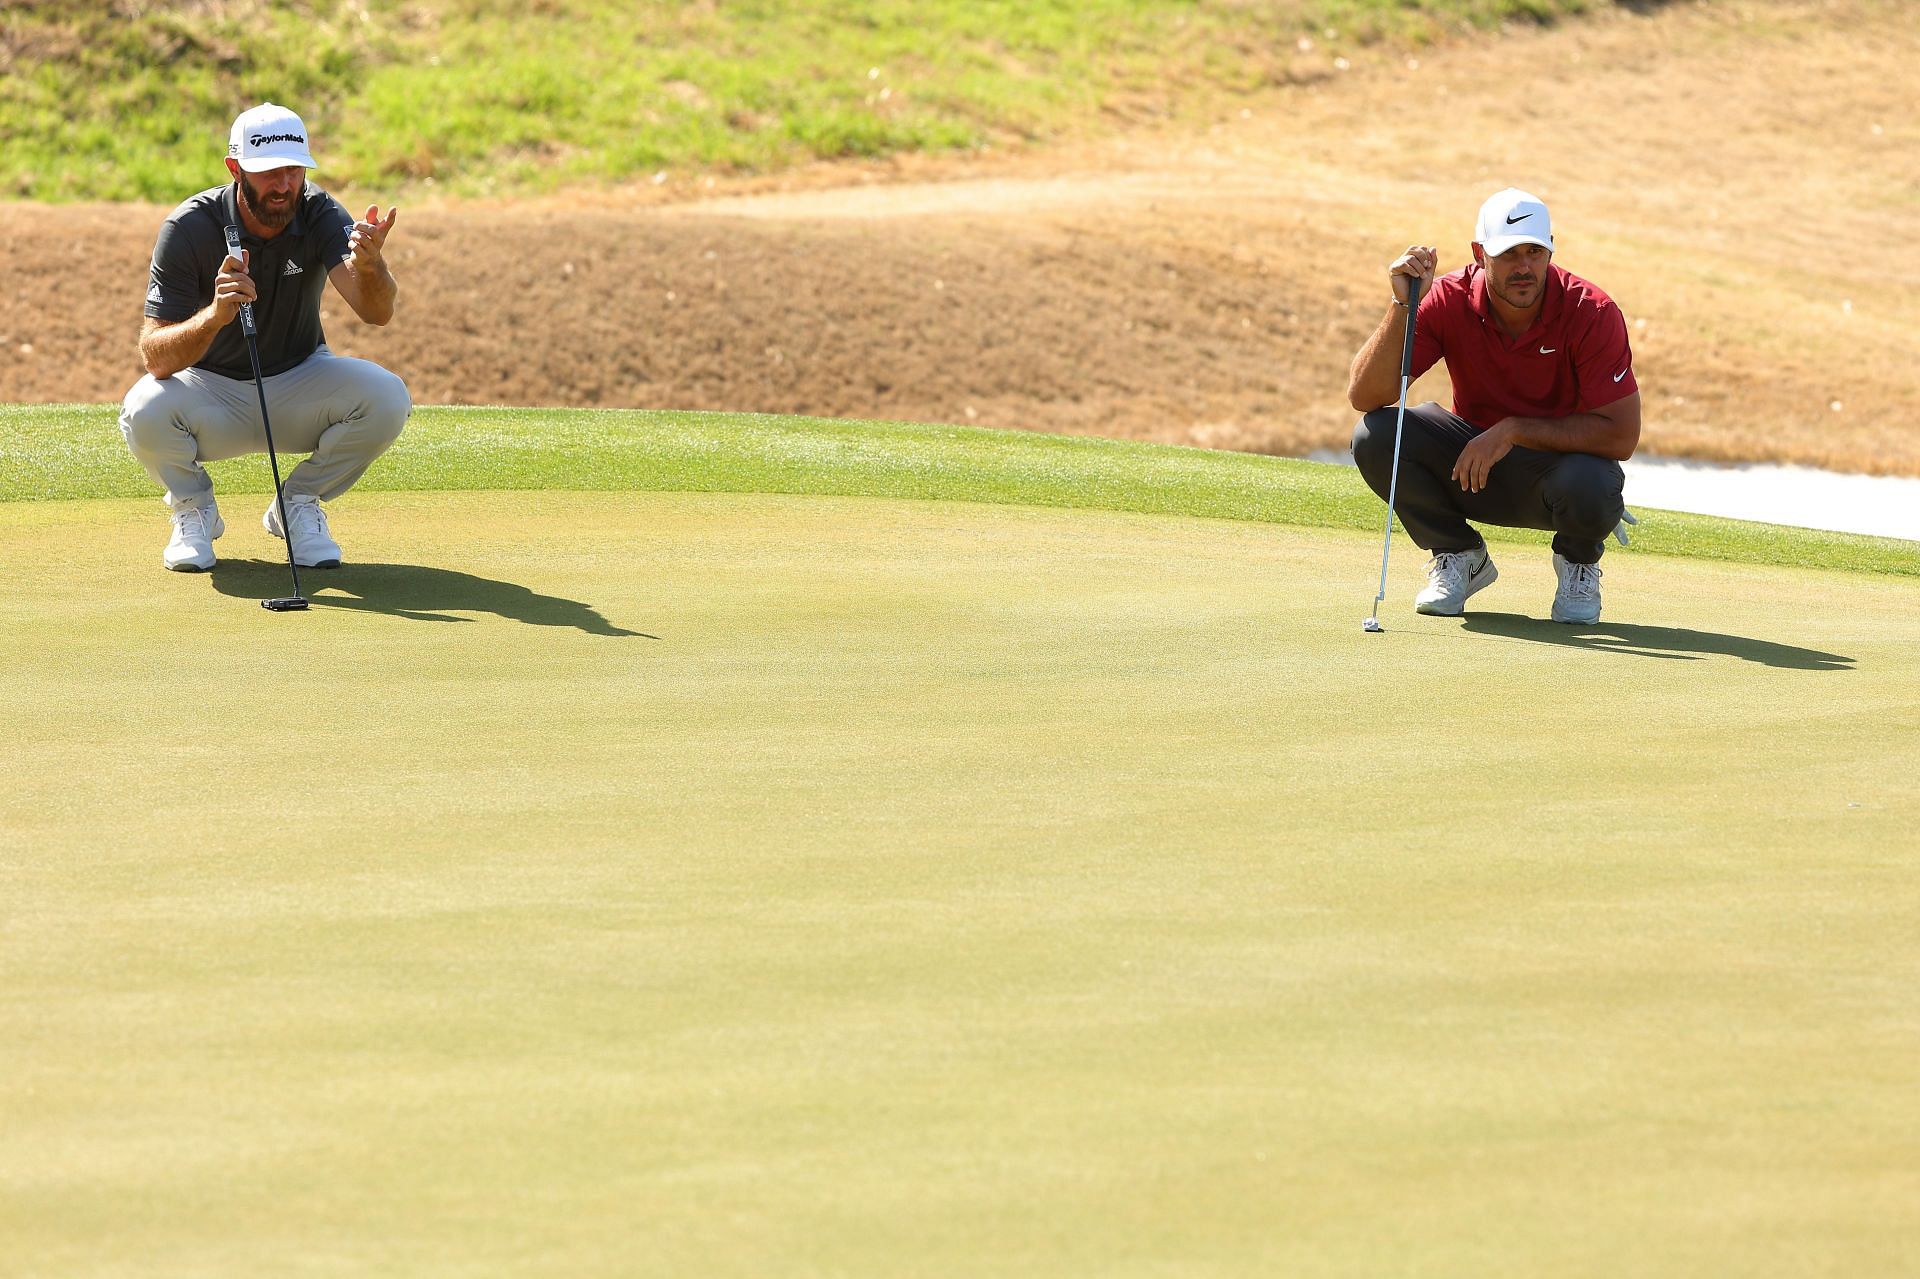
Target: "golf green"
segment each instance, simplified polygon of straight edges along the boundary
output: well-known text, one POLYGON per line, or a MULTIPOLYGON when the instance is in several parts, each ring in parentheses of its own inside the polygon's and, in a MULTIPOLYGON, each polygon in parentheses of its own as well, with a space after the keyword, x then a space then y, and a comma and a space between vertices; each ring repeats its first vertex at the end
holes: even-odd
POLYGON ((1606 560, 1606 620, 1585 630, 1542 622, 1554 583, 1542 546, 1494 543, 1502 577, 1465 620, 1412 615, 1420 556, 1401 538, 1381 636, 1361 633, 1377 582, 1379 536, 1167 516, 856 498, 654 493, 357 493, 334 512, 349 565, 306 575, 310 613, 267 613, 287 574, 252 497, 231 499, 213 574, 163 573, 164 514, 155 500, 0 503, 0 705, 10 738, 0 792, 1 1273, 59 1275, 1467 1275, 1890 1274, 1910 1265, 1920 1218, 1920 883, 1912 852, 1920 811, 1920 581, 1617 553, 1606 560))

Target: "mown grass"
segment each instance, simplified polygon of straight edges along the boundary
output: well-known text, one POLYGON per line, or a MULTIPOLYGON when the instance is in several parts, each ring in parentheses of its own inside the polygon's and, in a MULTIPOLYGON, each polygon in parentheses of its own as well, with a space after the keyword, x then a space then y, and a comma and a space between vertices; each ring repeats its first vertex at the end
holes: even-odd
POLYGON ((1413 615, 1417 563, 1397 559, 1387 637, 1361 635, 1378 534, 1018 507, 726 494, 353 494, 345 568, 303 575, 310 612, 261 610, 289 584, 280 548, 238 504, 212 574, 164 573, 153 500, 0 504, 0 710, 12 743, 0 767, 0 1042, 17 1046, 0 1100, 0 1227, 10 1276, 273 1276, 1549 1276, 1904 1275, 1920 1215, 1909 1136, 1919 1123, 1914 842, 1920 592, 1910 580, 1640 558, 1596 628, 1553 625, 1545 554, 1514 557, 1465 619, 1413 615))
POLYGON ((1326 72, 1335 56, 1380 43, 1418 43, 1455 30, 1580 13, 1605 0, 1284 0, 1255 6, 1228 0, 867 0, 838 5, 621 3, 617 0, 289 0, 172 1, 15 0, 0 12, 0 195, 31 199, 171 200, 217 176, 227 125, 240 107, 267 98, 297 107, 313 128, 326 182, 402 193, 427 182, 454 192, 541 190, 576 181, 617 181, 662 170, 764 171, 810 160, 972 147, 1001 140, 1040 137, 1194 107, 1215 97, 1326 72))
MULTIPOLYGON (((884 497, 1140 512, 1345 529, 1379 529, 1383 509, 1352 469, 1252 454, 972 427, 690 412, 443 407, 419 407, 400 443, 361 483, 369 491, 534 490, 743 492, 884 497)), ((0 405, 0 501, 153 496, 153 487, 125 450, 111 406, 0 405)), ((1784 527, 1672 512, 1644 513, 1631 550, 1714 560, 1920 576, 1920 545, 1900 540, 1784 527)), ((211 465, 219 492, 268 493, 272 484, 264 456, 211 465)), ((1494 540, 1543 544, 1546 536, 1522 530, 1489 530, 1494 540)))

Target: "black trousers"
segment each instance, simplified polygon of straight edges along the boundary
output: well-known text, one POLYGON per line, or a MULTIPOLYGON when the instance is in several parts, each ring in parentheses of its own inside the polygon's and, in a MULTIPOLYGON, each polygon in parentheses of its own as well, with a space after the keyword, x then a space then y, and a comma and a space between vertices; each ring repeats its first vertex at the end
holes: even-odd
MULTIPOLYGON (((1491 468, 1486 488, 1477 493, 1464 491, 1451 476, 1453 465, 1477 429, 1435 402, 1406 408, 1395 510, 1413 542, 1430 553, 1467 551, 1482 545, 1482 539, 1468 522, 1554 531, 1553 550, 1573 563, 1596 563, 1623 513, 1624 473, 1619 463, 1590 454, 1549 452, 1516 447, 1491 468)), ((1366 482, 1383 501, 1387 498, 1394 454, 1396 405, 1366 413, 1354 430, 1351 453, 1366 482)))

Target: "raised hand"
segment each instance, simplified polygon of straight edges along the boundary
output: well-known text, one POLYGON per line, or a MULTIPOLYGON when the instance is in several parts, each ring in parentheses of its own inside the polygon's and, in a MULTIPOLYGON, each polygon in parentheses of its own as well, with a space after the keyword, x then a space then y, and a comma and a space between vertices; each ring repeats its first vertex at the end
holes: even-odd
POLYGON ((356 221, 349 235, 348 245, 353 267, 357 272, 375 267, 382 261, 384 244, 397 216, 397 206, 390 208, 383 219, 380 215, 379 206, 370 206, 361 220, 356 221))

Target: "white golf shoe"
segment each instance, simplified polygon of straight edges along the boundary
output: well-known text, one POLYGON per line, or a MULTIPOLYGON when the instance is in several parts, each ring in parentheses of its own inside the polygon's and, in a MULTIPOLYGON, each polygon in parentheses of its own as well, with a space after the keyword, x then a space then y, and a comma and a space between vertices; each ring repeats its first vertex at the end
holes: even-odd
MULTIPOLYGON (((292 561, 299 567, 320 568, 337 568, 341 561, 341 547, 331 536, 326 516, 317 498, 307 495, 285 495, 287 521, 291 528, 292 561)), ((278 502, 269 505, 262 521, 267 532, 276 537, 283 537, 279 516, 278 502)))
POLYGON ((1589 625, 1598 621, 1601 613, 1600 570, 1598 564, 1574 564, 1555 552, 1553 562, 1558 579, 1558 588, 1552 605, 1551 618, 1554 622, 1581 625, 1589 625))
POLYGON ((1470 551, 1434 554, 1428 565, 1428 585, 1414 597, 1416 613, 1441 616, 1458 616, 1463 612, 1466 599, 1497 579, 1497 569, 1483 545, 1470 551))
POLYGON ((187 572, 209 571, 217 560, 211 543, 225 532, 225 526, 216 504, 210 501, 205 508, 185 507, 174 510, 172 514, 172 533, 163 553, 163 564, 168 570, 187 572))

